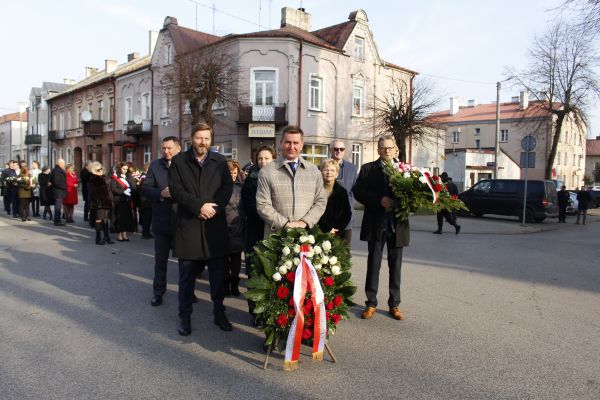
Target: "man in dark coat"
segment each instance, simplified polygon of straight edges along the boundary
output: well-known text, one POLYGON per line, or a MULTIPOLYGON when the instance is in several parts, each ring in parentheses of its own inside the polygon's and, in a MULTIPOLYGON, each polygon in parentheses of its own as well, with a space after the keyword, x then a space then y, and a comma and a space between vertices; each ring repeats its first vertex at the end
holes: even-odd
POLYGON ((209 125, 201 123, 193 127, 191 137, 192 146, 189 150, 174 157, 168 172, 168 185, 171 196, 177 203, 177 220, 174 241, 174 256, 178 257, 179 265, 179 315, 180 319, 179 334, 185 337, 191 333, 191 319, 193 296, 197 269, 205 262, 208 267, 211 297, 213 304, 214 323, 222 330, 231 332, 232 326, 226 316, 223 302, 225 295, 225 258, 229 252, 229 240, 225 209, 232 194, 233 184, 225 157, 210 150, 212 131, 209 125))
POLYGON ((147 198, 152 202, 152 231, 154 235, 154 241, 155 259, 154 270, 152 306, 158 306, 162 304, 163 297, 166 292, 167 265, 170 251, 172 247, 176 216, 176 204, 172 198, 168 184, 168 173, 172 160, 181 150, 179 139, 173 136, 163 138, 161 148, 163 157, 153 161, 149 167, 141 188, 141 195, 147 198))
POLYGON ((408 221, 404 222, 397 221, 393 212, 393 207, 394 196, 390 187, 388 178, 383 171, 384 162, 391 161, 395 146, 394 138, 390 135, 381 136, 378 142, 378 149, 379 159, 363 165, 353 190, 354 196, 365 208, 361 227, 360 240, 368 242, 367 276, 365 286, 367 300, 366 307, 360 318, 367 319, 372 317, 376 310, 379 281, 379 275, 382 259, 383 247, 387 244, 389 276, 389 295, 388 299, 389 313, 394 319, 403 320, 404 316, 399 308, 402 258, 402 251, 404 246, 408 246, 410 238, 410 233, 408 221))
POLYGON ((558 222, 566 223, 566 209, 569 203, 570 197, 569 193, 566 189, 566 185, 563 185, 560 191, 557 192, 557 196, 559 212, 558 222))
POLYGON ((590 193, 585 187, 581 187, 581 188, 577 195, 578 207, 576 218, 576 224, 579 224, 581 215, 583 215, 583 225, 587 224, 586 223, 587 212, 592 198, 590 193))
POLYGON ((52 190, 55 202, 54 203, 54 225, 59 226, 63 226, 66 224, 61 221, 62 207, 64 200, 67 196, 67 190, 65 166, 65 159, 58 159, 56 165, 52 170, 50 179, 52 186, 52 190))
POLYGON ((7 164, 7 168, 3 169, 1 176, 3 187, 3 198, 5 210, 9 216, 12 210, 13 216, 17 217, 18 209, 13 208, 13 197, 16 197, 17 189, 11 182, 7 182, 7 178, 15 177, 18 175, 15 170, 16 161, 10 160, 7 164))
MULTIPOLYGON (((438 229, 432 233, 437 234, 442 234, 443 222, 444 219, 451 225, 455 227, 455 234, 459 233, 461 229, 461 226, 457 224, 457 220, 456 213, 448 210, 440 210, 437 214, 437 221, 438 229)), ((451 196, 458 196, 458 189, 446 172, 444 172, 440 175, 442 182, 446 185, 448 192, 451 196)))
POLYGON ((91 173, 89 169, 92 162, 92 160, 87 160, 84 167, 81 171, 80 175, 80 179, 82 186, 82 193, 84 204, 84 221, 88 221, 89 217, 90 205, 91 200, 90 197, 90 190, 88 185, 89 183, 91 173))
POLYGON ((345 230, 343 237, 351 245, 352 227, 354 220, 354 204, 355 202, 352 189, 356 182, 358 176, 357 167, 352 163, 344 159, 346 148, 344 142, 339 139, 334 139, 330 145, 330 150, 332 158, 339 163, 340 169, 337 180, 347 192, 350 208, 352 213, 352 217, 345 230))

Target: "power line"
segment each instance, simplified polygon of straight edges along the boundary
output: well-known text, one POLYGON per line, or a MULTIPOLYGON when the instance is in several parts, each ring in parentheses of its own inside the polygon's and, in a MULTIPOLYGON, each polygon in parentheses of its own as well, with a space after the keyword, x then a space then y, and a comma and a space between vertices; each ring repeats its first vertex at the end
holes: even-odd
POLYGON ((492 82, 478 81, 468 80, 443 76, 424 73, 419 73, 419 75, 421 75, 430 77, 438 79, 442 79, 455 81, 467 83, 477 84, 488 85, 496 85, 496 82, 492 82))
POLYGON ((233 14, 227 12, 216 8, 215 9, 214 5, 208 5, 203 3, 196 0, 187 0, 195 4, 203 7, 210 10, 214 13, 219 13, 227 16, 247 23, 253 25, 258 26, 259 29, 269 29, 265 26, 261 25, 261 24, 233 14))

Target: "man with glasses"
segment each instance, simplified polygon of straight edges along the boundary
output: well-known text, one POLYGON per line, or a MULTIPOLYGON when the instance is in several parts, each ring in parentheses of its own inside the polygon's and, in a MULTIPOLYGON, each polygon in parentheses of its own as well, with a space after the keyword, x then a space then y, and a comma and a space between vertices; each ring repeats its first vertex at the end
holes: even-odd
POLYGON ((352 217, 345 231, 344 238, 350 246, 351 245, 352 229, 354 218, 354 197, 352 191, 353 186, 356 182, 358 176, 357 167, 352 163, 344 159, 345 151, 346 150, 344 142, 339 139, 334 139, 330 145, 331 158, 338 162, 340 167, 337 180, 347 191, 352 213, 352 217))
POLYGON ((387 245, 389 276, 389 292, 388 303, 390 315, 397 320, 403 320, 405 315, 399 310, 402 257, 403 246, 408 246, 410 238, 410 233, 408 221, 404 222, 397 221, 392 208, 394 196, 389 185, 389 180, 384 171, 384 163, 392 161, 395 148, 394 136, 386 135, 379 138, 378 143, 378 149, 379 159, 363 165, 353 190, 354 196, 365 208, 361 229, 360 240, 368 242, 367 274, 365 288, 367 300, 365 309, 360 318, 370 319, 376 311, 377 305, 377 295, 379 283, 379 275, 382 259, 383 246, 387 245))

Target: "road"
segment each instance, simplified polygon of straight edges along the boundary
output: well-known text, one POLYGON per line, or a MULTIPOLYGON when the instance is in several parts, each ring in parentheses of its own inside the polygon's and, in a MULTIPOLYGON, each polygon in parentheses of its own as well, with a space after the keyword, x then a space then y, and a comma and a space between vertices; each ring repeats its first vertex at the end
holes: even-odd
MULTIPOLYGON (((358 319, 362 306, 354 307, 351 320, 343 322, 330 343, 339 362, 312 363, 305 347, 298 372, 282 372, 283 356, 276 353, 267 372, 262 370, 263 357, 261 333, 251 326, 244 299, 228 298, 226 304, 235 331, 225 334, 212 324, 207 280, 198 280, 196 293, 200 299, 192 317, 193 335, 184 338, 177 334, 177 263, 170 263, 168 292, 162 307, 150 307, 153 261, 152 243, 134 235, 131 242, 96 247, 92 231, 81 222, 63 229, 45 221, 26 223, 1 215, 0 220, 0 398, 4 399, 297 399, 351 399, 368 398, 395 399, 600 399, 600 219, 592 217, 587 226, 547 222, 542 232, 508 232, 518 223, 492 219, 462 219, 464 234, 433 235, 425 229, 414 229, 411 246, 404 250, 401 307, 408 319, 395 322, 383 308, 369 321, 358 319)), ((363 290, 366 266, 366 246, 358 240, 358 229, 353 244, 353 278, 360 289, 354 299, 360 306, 365 300, 363 290)), ((387 281, 386 268, 382 268, 380 304, 385 305, 387 281)), ((415 217, 413 226, 427 227, 429 217, 415 217)))

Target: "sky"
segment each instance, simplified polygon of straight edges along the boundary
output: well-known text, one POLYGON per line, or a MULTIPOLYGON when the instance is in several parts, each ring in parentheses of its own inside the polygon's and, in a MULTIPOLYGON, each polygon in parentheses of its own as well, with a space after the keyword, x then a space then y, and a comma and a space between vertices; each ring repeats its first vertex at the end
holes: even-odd
MULTIPOLYGON (((496 81, 505 79, 507 66, 522 70, 527 64, 527 48, 536 35, 541 35, 556 15, 553 9, 563 0, 522 0, 484 1, 478 0, 364 1, 302 0, 73 0, 4 0, 0 9, 5 17, 0 27, 2 58, 0 62, 0 114, 16 111, 19 100, 27 102, 31 87, 40 86, 43 81, 62 82, 63 78, 83 79, 86 66, 104 68, 104 59, 115 59, 122 64, 132 52, 148 53, 148 31, 161 29, 165 16, 176 16, 180 25, 218 35, 279 28, 282 7, 304 7, 312 16, 312 30, 318 29, 346 21, 351 11, 361 9, 366 11, 380 53, 385 60, 420 73, 420 78, 429 80, 443 99, 440 110, 449 108, 449 97, 454 96, 475 100, 479 103, 490 103, 496 99, 496 81)), ((589 109, 590 121, 588 137, 600 136, 600 102, 589 109)), ((509 101, 521 88, 504 84, 501 93, 501 101, 509 101)))

